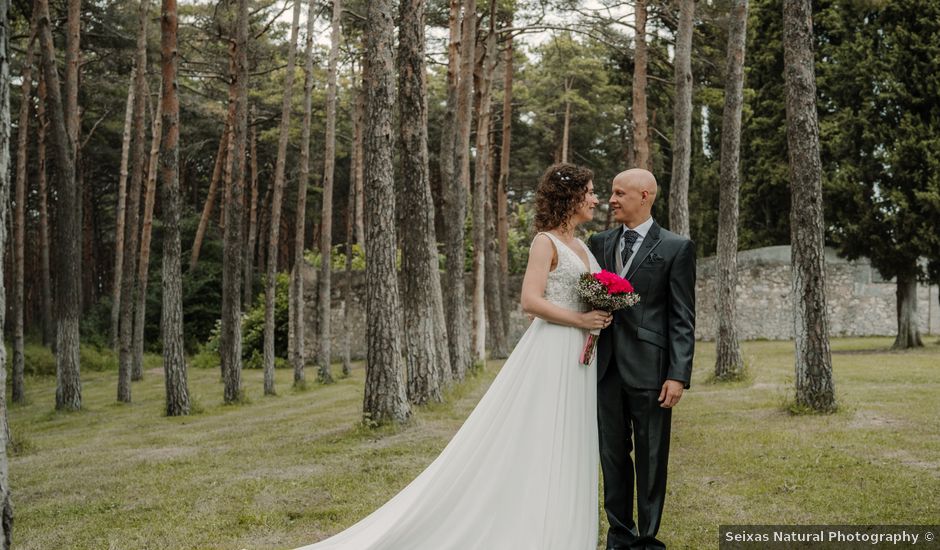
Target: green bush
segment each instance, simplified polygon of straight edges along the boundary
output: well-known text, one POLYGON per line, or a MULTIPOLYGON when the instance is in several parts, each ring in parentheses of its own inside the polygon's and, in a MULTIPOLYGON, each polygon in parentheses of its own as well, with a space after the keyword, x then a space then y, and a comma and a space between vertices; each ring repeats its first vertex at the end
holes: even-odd
POLYGON ((192 356, 188 363, 190 367, 204 369, 216 369, 220 368, 220 357, 217 349, 215 350, 210 350, 205 346, 201 346, 198 352, 192 356))
MULTIPOLYGON (((38 343, 27 343, 24 347, 24 374, 31 376, 56 376, 56 358, 50 349, 38 343)), ((118 358, 116 353, 108 348, 83 343, 80 348, 80 363, 82 371, 98 372, 118 369, 118 358)), ((12 348, 7 344, 7 370, 12 369, 12 348)))
MULTIPOLYGON (((333 271, 343 271, 346 267, 346 260, 345 245, 341 244, 332 247, 331 252, 331 267, 333 271)), ((364 271, 366 263, 364 250, 360 244, 352 244, 352 256, 351 269, 354 271, 364 271)), ((305 250, 304 256, 305 260, 311 265, 317 268, 321 267, 321 256, 318 250, 305 250)))
MULTIPOLYGON (((242 359, 244 368, 262 368, 264 337, 265 294, 261 293, 257 297, 252 308, 245 313, 242 319, 242 359)), ((285 273, 278 273, 276 282, 274 326, 276 368, 278 357, 286 363, 289 325, 289 276, 285 273)), ((219 352, 219 345, 221 322, 217 319, 206 343, 199 347, 191 363, 196 368, 218 367, 220 363, 219 352)))
POLYGON ((112 295, 108 294, 101 299, 96 303, 86 312, 81 315, 80 320, 80 339, 83 344, 88 344, 99 347, 106 347, 110 345, 111 335, 111 319, 112 295))

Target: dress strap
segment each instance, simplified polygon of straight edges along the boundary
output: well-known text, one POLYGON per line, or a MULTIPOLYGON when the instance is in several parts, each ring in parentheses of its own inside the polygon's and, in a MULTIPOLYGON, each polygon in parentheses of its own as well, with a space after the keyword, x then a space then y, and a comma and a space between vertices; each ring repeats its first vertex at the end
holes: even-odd
POLYGON ((563 248, 567 248, 558 238, 558 237, 546 231, 540 231, 533 238, 533 242, 540 235, 544 235, 548 236, 553 245, 554 251, 554 257, 553 261, 555 265, 550 271, 554 271, 561 263, 563 254, 561 250, 563 248))

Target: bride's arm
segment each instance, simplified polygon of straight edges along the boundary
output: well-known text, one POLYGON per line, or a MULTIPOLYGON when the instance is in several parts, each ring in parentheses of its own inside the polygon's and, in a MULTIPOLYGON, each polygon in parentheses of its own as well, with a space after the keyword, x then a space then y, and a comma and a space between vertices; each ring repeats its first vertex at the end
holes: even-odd
POLYGON ((548 301, 544 296, 548 277, 556 253, 554 245, 549 237, 542 235, 537 235, 531 246, 521 294, 521 305, 524 312, 531 315, 553 323, 588 329, 600 329, 606 326, 609 314, 603 311, 580 312, 563 308, 548 301))

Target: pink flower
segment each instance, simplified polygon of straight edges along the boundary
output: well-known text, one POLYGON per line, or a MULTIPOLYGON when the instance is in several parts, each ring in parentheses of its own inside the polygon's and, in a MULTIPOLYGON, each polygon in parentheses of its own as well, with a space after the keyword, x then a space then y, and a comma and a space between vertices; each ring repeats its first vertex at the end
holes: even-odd
POLYGON ((616 274, 605 270, 593 274, 594 278, 605 286, 609 294, 621 294, 634 292, 634 289, 630 282, 616 274))

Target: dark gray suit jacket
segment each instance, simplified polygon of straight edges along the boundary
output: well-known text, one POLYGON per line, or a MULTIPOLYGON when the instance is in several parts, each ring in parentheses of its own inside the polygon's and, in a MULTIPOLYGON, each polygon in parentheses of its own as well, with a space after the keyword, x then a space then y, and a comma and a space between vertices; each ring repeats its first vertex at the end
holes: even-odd
MULTIPOLYGON (((689 387, 694 349, 695 287, 696 272, 694 242, 662 228, 654 222, 634 258, 626 277, 640 295, 640 301, 636 306, 615 312, 611 326, 601 332, 598 343, 598 380, 601 380, 612 362, 625 384, 636 389, 659 390, 667 379, 677 380, 689 387)), ((595 234, 588 241, 589 247, 602 268, 615 273, 621 225, 612 229, 595 234)))

